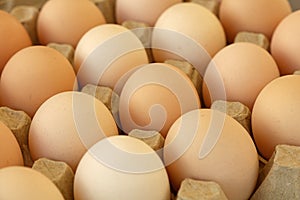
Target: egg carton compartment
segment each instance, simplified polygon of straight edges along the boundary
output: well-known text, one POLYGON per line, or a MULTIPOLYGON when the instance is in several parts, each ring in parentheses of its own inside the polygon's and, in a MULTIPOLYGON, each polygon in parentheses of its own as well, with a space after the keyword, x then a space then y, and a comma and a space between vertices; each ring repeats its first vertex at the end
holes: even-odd
MULTIPOLYGON (((277 145, 270 159, 265 159, 259 151, 257 157, 259 165, 259 173, 255 188, 249 198, 250 200, 287 199, 296 199, 300 198, 300 184, 299 180, 300 160, 300 147, 289 145, 277 145)), ((59 189, 60 197, 58 194, 57 199, 74 200, 74 176, 76 176, 76 166, 71 164, 67 164, 66 160, 62 160, 50 158, 32 159, 29 148, 28 141, 29 130, 32 120, 31 116, 22 111, 16 110, 6 107, 0 107, 0 119, 11 131, 15 135, 17 143, 19 144, 24 165, 42 173, 59 189)), ((170 184, 171 194, 160 194, 168 190, 159 188, 157 193, 169 199, 176 200, 195 199, 229 199, 226 195, 225 191, 219 183, 204 179, 199 179, 190 177, 181 182, 179 188, 173 190, 170 184)), ((0 2, 0 9, 7 11, 18 19, 25 28, 29 35, 34 45, 40 45, 37 32, 37 19, 42 8, 48 0, 13 1, 5 0, 0 2)), ((119 111, 120 95, 110 87, 91 84, 84 84, 75 89, 78 93, 91 95, 100 100, 114 118, 117 130, 120 136, 126 136, 127 135, 121 126, 119 111)), ((230 101, 219 100, 211 102, 210 108, 225 113, 236 121, 241 124, 246 133, 254 140, 251 124, 252 113, 248 106, 238 101, 230 101)), ((138 139, 147 144, 147 148, 139 143, 141 149, 145 148, 147 152, 150 146, 158 155, 158 160, 154 155, 153 162, 164 161, 163 150, 165 142, 165 134, 158 131, 133 129, 128 135, 132 138, 138 139)), ((205 108, 205 102, 202 89, 204 81, 202 76, 191 63, 183 60, 172 59, 162 60, 167 64, 181 70, 183 74, 190 79, 192 84, 200 99, 201 105, 205 108)), ((147 57, 150 63, 155 63, 152 51, 149 47, 152 35, 150 23, 132 20, 124 20, 121 24, 132 31, 146 48, 147 57)), ((255 44, 270 52, 270 42, 267 36, 261 33, 242 31, 234 39, 234 43, 245 42, 255 44)), ((113 0, 91 0, 102 13, 107 23, 115 24, 118 19, 115 16, 116 2, 113 0)), ((58 43, 52 42, 45 45, 60 52, 69 62, 72 65, 75 72, 78 70, 75 65, 74 60, 74 55, 76 50, 76 46, 66 43, 58 43)), ((204 6, 218 17, 219 11, 220 1, 216 0, 190 0, 189 2, 197 3, 204 6)), ((113 177, 120 177, 127 173, 114 173, 116 169, 108 170, 104 167, 110 166, 104 164, 100 169, 106 172, 108 179, 107 184, 117 184, 113 177)), ((165 186, 166 174, 162 171, 157 170, 162 174, 161 179, 157 178, 157 185, 165 186)), ((298 0, 291 0, 289 1, 294 11, 300 9, 300 4, 298 0)), ((237 172, 241 178, 252 172, 250 168, 249 171, 237 172)), ((87 167, 87 171, 100 170, 92 164, 87 167)), ((93 163, 93 157, 85 156, 85 163, 93 163)), ((80 169, 80 176, 86 176, 91 175, 80 169)), ((142 195, 146 195, 152 188, 146 188, 142 195)), ((132 184, 132 180, 137 180, 128 176, 128 184, 132 184)), ((84 189, 85 185, 77 186, 77 191, 84 189)), ((120 144, 124 149, 129 148, 121 142, 120 144)), ((131 192, 136 192, 133 184, 131 192)), ((112 193, 118 193, 118 189, 114 189, 112 193)), ((92 178, 100 178, 95 174, 92 178)), ((300 74, 297 69, 294 74, 300 74)), ((186 169, 189 166, 181 166, 186 169)), ((123 191, 125 186, 119 190, 123 191)), ((116 138, 116 143, 120 142, 116 138)), ((98 192, 95 188, 94 193, 98 192)), ((256 150, 260 149, 256 146, 256 150)))
MULTIPOLYGON (((257 183, 257 187, 250 199, 275 199, 283 194, 286 199, 293 199, 297 197, 297 187, 299 187, 299 180, 298 176, 300 168, 299 153, 300 155, 300 147, 285 145, 278 145, 272 157, 268 162, 262 158, 260 160, 261 168, 257 183)), ((73 199, 73 188, 74 174, 72 169, 65 163, 61 161, 55 161, 43 158, 35 161, 32 168, 40 172, 49 178, 61 191, 65 199, 73 199)), ((222 199, 227 199, 227 198, 220 186, 215 182, 187 179, 182 182, 177 198, 173 193, 172 198, 175 199, 181 199, 190 198, 194 199, 205 198, 211 199, 215 198, 222 199)), ((21 137, 25 142, 28 129, 28 124, 30 118, 23 112, 5 108, 0 108, 4 111, 1 112, 1 121, 7 124, 14 133, 16 137, 21 137), (16 128, 15 124, 21 122, 25 122, 25 130, 23 125, 16 128)), ((159 136, 159 133, 140 131, 136 130, 135 133, 129 133, 130 136, 140 139, 150 145, 156 143, 157 139, 150 139, 155 135, 159 136)), ((159 147, 152 146, 152 149, 159 150, 163 143, 159 142, 159 147)), ((29 162, 24 164, 30 167, 33 163, 29 162)))
POLYGON ((289 0, 290 4, 291 4, 292 8, 294 11, 300 9, 300 2, 296 0, 289 0))

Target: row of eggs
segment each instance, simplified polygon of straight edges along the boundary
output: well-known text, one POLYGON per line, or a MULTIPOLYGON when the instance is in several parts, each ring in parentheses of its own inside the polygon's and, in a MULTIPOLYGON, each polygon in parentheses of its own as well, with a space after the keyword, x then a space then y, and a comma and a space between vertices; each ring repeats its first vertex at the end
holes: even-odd
MULTIPOLYGON (((140 185, 142 193, 126 191, 130 186, 124 188, 118 194, 133 199, 169 199, 168 176, 158 156, 143 144, 131 138, 118 135, 117 125, 127 133, 134 128, 139 128, 160 131, 166 139, 164 159, 172 185, 176 191, 184 177, 191 177, 216 181, 221 184, 227 196, 233 199, 244 199, 249 197, 255 186, 258 170, 258 163, 256 149, 248 133, 232 119, 215 111, 201 109, 200 99, 194 86, 184 73, 169 65, 160 63, 148 64, 148 58, 144 47, 135 35, 122 26, 113 24, 102 24, 90 29, 74 43, 68 41, 54 40, 76 46, 74 68, 64 57, 54 50, 43 46, 31 46, 19 24, 6 13, 1 12, 1 18, 9 19, 5 27, 18 26, 16 37, 23 34, 18 44, 24 44, 23 49, 12 55, 6 64, 1 75, 0 88, 2 105, 26 111, 33 119, 30 131, 29 142, 32 158, 45 157, 65 161, 76 171, 75 192, 76 199, 91 199, 104 195, 107 200, 116 194, 108 191, 126 176, 123 180, 136 178, 134 186, 140 185), (80 88, 88 83, 104 85, 113 88, 120 96, 119 113, 120 123, 113 118, 105 106, 90 96, 77 92, 63 92, 80 88), (132 155, 124 156, 123 151, 135 154, 150 152, 150 158, 144 155, 133 161, 132 155), (120 157, 111 157, 118 155, 115 150, 122 149, 120 157), (146 177, 151 172, 158 175, 146 177), (109 144, 113 144, 113 149, 109 151, 109 144), (90 147, 88 151, 80 163, 81 158, 90 147), (149 191, 145 193, 144 187, 148 187, 149 191), (114 136, 103 140, 104 136, 114 136), (99 191, 99 184, 103 190, 99 191)), ((281 19, 287 16, 277 27, 273 37, 271 49, 273 57, 266 51, 255 45, 246 43, 232 44, 226 47, 225 28, 228 42, 232 41, 230 27, 234 27, 230 21, 227 28, 225 24, 226 5, 231 8, 226 12, 235 13, 233 5, 238 6, 240 1, 222 0, 220 18, 223 24, 211 13, 203 7, 193 3, 179 3, 168 8, 156 20, 154 29, 150 29, 152 36, 153 55, 156 62, 161 62, 169 58, 184 59, 192 63, 204 78, 203 99, 208 108, 213 100, 222 99, 241 101, 253 110, 253 133, 260 152, 268 159, 271 155, 275 145, 279 143, 299 144, 297 133, 297 113, 299 113, 298 76, 278 76, 292 73, 297 67, 297 57, 295 51, 287 52, 297 42, 295 21, 300 18, 299 11, 289 15, 290 9, 286 1, 270 2, 260 1, 284 10, 281 19), (287 38, 284 32, 291 34, 287 38), (293 43, 290 47, 282 46, 293 43)), ((53 42, 53 37, 66 35, 68 39, 74 39, 77 31, 67 28, 71 21, 64 21, 65 17, 58 15, 61 10, 55 6, 76 5, 81 8, 88 2, 83 0, 76 2, 51 0, 42 8, 39 21, 41 43, 53 42), (52 9, 54 17, 47 16, 47 9, 52 9), (51 31, 51 24, 59 26, 51 31)), ((76 27, 85 23, 76 20, 76 27)), ((77 16, 96 16, 89 13, 77 16)), ((270 37, 270 33, 259 30, 270 37)), ((120 7, 122 1, 116 1, 120 7)), ((232 35, 239 31, 238 27, 232 35)), ((149 16, 143 11, 143 16, 149 16)), ((271 25, 270 19, 266 20, 271 25)), ((280 16, 276 11, 276 17, 280 16)))

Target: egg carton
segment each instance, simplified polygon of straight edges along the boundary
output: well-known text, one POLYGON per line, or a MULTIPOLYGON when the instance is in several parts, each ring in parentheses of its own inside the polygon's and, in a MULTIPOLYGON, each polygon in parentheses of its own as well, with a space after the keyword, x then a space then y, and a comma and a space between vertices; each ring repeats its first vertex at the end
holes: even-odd
MULTIPOLYGON (((286 145, 278 145, 272 157, 267 161, 260 156, 260 172, 256 189, 249 199, 296 199, 300 198, 299 189, 300 185, 299 180, 299 169, 300 165, 299 156, 300 152, 299 147, 286 145)), ((60 190, 65 199, 73 199, 73 188, 74 174, 71 168, 64 162, 47 159, 37 160, 34 165, 29 153, 27 137, 31 119, 23 111, 15 111, 9 108, 3 108, 5 114, 0 114, 1 121, 6 122, 16 137, 21 149, 25 165, 40 171, 51 179, 60 190), (9 123, 16 122, 21 122, 17 130, 9 123)), ((36 32, 36 20, 40 9, 45 1, 26 1, 26 7, 24 1, 1 1, 0 8, 9 11, 20 20, 28 32, 35 44, 39 44, 36 32)), ((181 187, 177 195, 176 191, 171 195, 173 199, 181 200, 190 198, 191 199, 228 199, 220 186, 214 182, 199 180, 186 179, 182 183, 181 187)), ((214 102, 212 108, 226 113, 242 124, 251 136, 251 127, 250 123, 251 113, 248 107, 238 102, 214 102)), ((236 42, 251 42, 264 48, 268 49, 269 42, 266 36, 260 33, 242 32, 236 38, 236 42)), ((108 22, 115 23, 113 8, 115 1, 93 0, 100 10, 102 10, 108 22)), ((158 132, 155 132, 155 139, 152 136, 145 141, 145 136, 149 133, 142 133, 139 131, 132 136, 140 139, 150 145, 155 150, 160 149, 164 143, 163 138, 158 132), (155 145, 152 145, 155 140, 155 145)), ((196 71, 191 64, 176 60, 171 60, 171 63, 179 62, 179 67, 192 79, 195 86, 202 83, 202 77, 198 75, 193 81, 192 74, 196 71), (181 68, 182 65, 189 66, 181 68)), ((72 63, 74 55, 74 48, 68 44, 52 44, 48 45, 56 49, 64 55, 72 63)), ((113 91, 109 88, 105 88, 106 93, 103 97, 98 97, 108 108, 111 112, 116 114, 118 110, 112 100, 113 91)), ((217 1, 193 1, 193 2, 208 6, 209 10, 218 16, 218 6, 217 1)), ((290 0, 295 10, 299 5, 298 1, 290 0)), ((92 96, 98 88, 98 86, 90 85, 93 89, 92 96)), ((90 93, 85 88, 82 92, 90 93)), ((143 38, 143 33, 139 38, 143 38)), ((299 74, 298 70, 295 74, 299 74)))
MULTIPOLYGON (((300 148, 295 146, 282 145, 278 145, 272 157, 266 164, 262 169, 259 176, 256 189, 253 194, 250 198, 250 200, 258 200, 265 199, 263 200, 280 199, 299 199, 299 178, 300 162, 299 158, 300 148)), ((201 199, 219 199, 226 200, 227 198, 222 189, 217 183, 208 181, 202 181, 190 179, 185 179, 182 183, 176 199, 177 200, 194 199, 192 200, 201 199)))
MULTIPOLYGON (((299 179, 298 175, 300 168, 300 147, 285 145, 278 145, 272 157, 268 162, 261 157, 261 168, 257 184, 257 188, 250 199, 276 199, 283 196, 286 199, 297 199, 298 195, 299 179)), ((32 163, 28 150, 27 142, 26 138, 31 121, 28 115, 21 111, 16 111, 2 106, 0 118, 13 132, 21 145, 24 159, 26 165, 46 175, 49 179, 53 181, 63 194, 66 200, 70 200, 73 199, 73 188, 74 174, 72 169, 65 163, 61 161, 55 161, 44 158, 36 160, 32 167, 32 163), (15 124, 19 124, 16 128, 15 124)), ((204 198, 207 199, 228 199, 219 185, 215 182, 187 179, 182 182, 177 198, 178 200, 187 198, 194 199, 204 198)), ((138 138, 149 144, 155 150, 162 148, 163 140, 159 133, 140 131, 136 130, 134 133, 130 133, 131 136, 138 138)), ((232 108, 229 113, 233 112, 232 108)))

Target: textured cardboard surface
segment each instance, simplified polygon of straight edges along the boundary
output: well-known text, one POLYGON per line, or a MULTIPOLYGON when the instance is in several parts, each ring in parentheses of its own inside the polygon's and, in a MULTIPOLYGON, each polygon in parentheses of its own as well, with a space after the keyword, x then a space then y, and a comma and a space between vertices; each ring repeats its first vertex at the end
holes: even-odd
POLYGON ((293 10, 297 10, 300 9, 300 1, 298 0, 289 0, 290 3, 293 9, 293 10))

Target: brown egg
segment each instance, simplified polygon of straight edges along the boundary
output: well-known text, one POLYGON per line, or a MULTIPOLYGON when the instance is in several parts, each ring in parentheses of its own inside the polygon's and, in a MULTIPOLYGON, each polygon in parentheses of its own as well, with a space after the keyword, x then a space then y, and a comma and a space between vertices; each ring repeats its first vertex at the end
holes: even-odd
POLYGON ((120 96, 119 113, 122 130, 127 133, 134 129, 151 130, 157 130, 165 137, 170 127, 176 119, 182 115, 182 114, 194 109, 200 108, 201 106, 198 94, 192 82, 181 70, 170 65, 159 63, 153 63, 144 66, 136 70, 129 78, 126 82, 120 96))
POLYGON ((40 199, 47 200, 64 200, 62 195, 54 183, 45 176, 39 172, 33 169, 25 167, 18 167, 7 167, 0 170, 0 199, 11 200, 42 200, 40 199))
POLYGON ((286 16, 291 13, 291 6, 287 0, 275 0, 277 1, 269 0, 222 0, 221 3, 219 16, 226 33, 227 38, 228 42, 233 42, 235 37, 239 31, 247 31, 251 32, 262 33, 271 39, 274 30, 281 20, 286 16))
POLYGON ((22 49, 31 45, 32 43, 30 38, 28 34, 25 29, 19 21, 11 15, 4 11, 0 10, 0 53, 0 75, 2 71, 2 70, 7 62, 10 58, 12 56, 18 51, 22 49))
POLYGON ((271 43, 271 53, 278 65, 281 75, 293 74, 293 72, 300 69, 300 58, 299 54, 300 50, 300 28, 299 24, 300 18, 300 10, 298 10, 284 18, 275 30, 271 43))
POLYGON ((105 105, 94 97, 80 92, 62 92, 50 98, 45 102, 41 106, 32 120, 29 132, 29 146, 32 158, 36 160, 43 157, 49 158, 55 160, 63 161, 70 165, 74 171, 75 171, 80 160, 88 148, 106 136, 116 135, 118 134, 118 130, 111 113, 105 106, 105 105))
POLYGON ((286 144, 300 146, 300 134, 299 136, 300 129, 299 125, 300 117, 299 113, 300 113, 300 75, 288 75, 276 79, 269 83, 260 93, 253 107, 252 120, 252 128, 255 141, 259 151, 268 160, 272 155, 277 144, 286 144))
POLYGON ((155 26, 154 25, 157 19, 161 14, 164 11, 169 7, 177 3, 179 3, 183 1, 181 0, 163 0, 165 1, 157 0, 117 0, 116 3, 116 15, 117 21, 120 25, 121 23, 127 20, 139 21, 147 23, 151 26, 155 26))
POLYGON ((96 144, 85 154, 80 162, 75 175, 74 188, 74 194, 75 200, 99 199, 116 200, 122 199, 139 200, 170 200, 170 187, 167 173, 163 164, 160 158, 153 149, 152 149, 145 143, 135 138, 127 136, 114 136, 101 140, 96 144))
POLYGON ((37 30, 38 36, 40 43, 45 45, 51 42, 60 43, 64 43, 69 44, 75 47, 82 36, 90 29, 98 25, 106 23, 105 19, 102 13, 96 6, 92 1, 86 0, 50 0, 45 3, 40 12, 38 17, 37 24, 37 30))
POLYGON ((15 137, 9 128, 6 126, 1 122, 0 123, 0 168, 17 165, 23 165, 23 159, 19 144, 18 143, 15 137))
POLYGON ((0 83, 1 103, 5 106, 13 108, 13 109, 22 110, 32 117, 41 104, 50 97, 60 92, 77 89, 77 83, 75 74, 71 64, 69 62, 62 54, 52 48, 41 46, 31 46, 23 49, 15 54, 6 65, 2 73, 0 83))
POLYGON ((179 3, 170 7, 161 14, 156 23, 153 31, 152 40, 153 55, 156 62, 163 62, 168 59, 181 59, 189 61, 202 75, 211 57, 213 56, 226 45, 226 40, 223 28, 219 20, 214 14, 204 7, 198 4, 185 2, 187 3, 179 3))
POLYGON ((98 85, 107 86, 111 88, 114 88, 121 77, 138 66, 149 63, 146 51, 143 45, 136 35, 121 25, 111 24, 104 24, 96 27, 88 31, 80 40, 76 49, 75 48, 74 62, 75 68, 79 82, 82 87, 88 83, 98 85))
POLYGON ((213 101, 218 100, 239 101, 252 109, 253 105, 258 94, 264 87, 268 83, 279 76, 279 71, 275 61, 267 51, 257 45, 250 43, 236 43, 227 46, 217 53, 212 60, 207 68, 204 78, 205 84, 203 88, 203 96, 205 103, 205 105, 209 107, 213 101))
POLYGON ((181 182, 186 178, 191 178, 199 180, 206 180, 218 182, 228 198, 229 199, 243 200, 249 198, 255 188, 258 175, 258 157, 254 143, 248 133, 237 121, 225 114, 215 110, 203 109, 198 109, 187 113, 181 116, 172 126, 169 131, 165 142, 164 151, 164 159, 172 186, 176 190, 178 190, 181 182))

